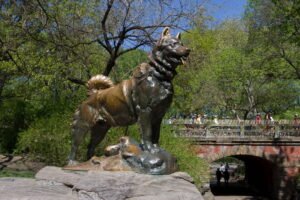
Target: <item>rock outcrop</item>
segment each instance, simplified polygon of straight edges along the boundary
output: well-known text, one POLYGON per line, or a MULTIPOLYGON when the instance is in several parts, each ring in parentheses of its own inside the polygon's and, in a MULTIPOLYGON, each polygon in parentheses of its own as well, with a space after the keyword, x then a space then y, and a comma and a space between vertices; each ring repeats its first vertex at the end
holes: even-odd
POLYGON ((178 172, 168 175, 149 175, 136 173, 131 171, 125 172, 93 171, 84 172, 80 171, 69 171, 56 167, 45 167, 36 174, 36 179, 14 178, 0 178, 0 200, 14 199, 15 200, 61 200, 65 199, 72 200, 203 200, 202 196, 193 183, 192 178, 186 173, 182 172, 178 172))
POLYGON ((37 172, 42 168, 46 166, 46 164, 41 162, 38 162, 33 160, 28 157, 22 156, 5 155, 1 155, 0 153, 0 170, 5 169, 20 171, 30 171, 37 172))

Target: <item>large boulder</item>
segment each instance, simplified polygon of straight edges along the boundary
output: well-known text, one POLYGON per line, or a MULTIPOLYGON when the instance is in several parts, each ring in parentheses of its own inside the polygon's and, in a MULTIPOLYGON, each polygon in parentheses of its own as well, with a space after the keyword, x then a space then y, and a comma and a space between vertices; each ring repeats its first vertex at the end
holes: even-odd
POLYGON ((53 182, 35 181, 37 180, 26 178, 0 178, 0 200, 67 200, 65 199, 72 200, 78 200, 77 195, 73 193, 71 188, 66 186, 66 185, 53 182))
POLYGON ((168 175, 151 175, 141 174, 130 171, 126 172, 94 171, 83 172, 79 171, 69 171, 56 167, 45 167, 36 174, 36 179, 4 178, 0 178, 0 200, 14 199, 15 200, 23 200, 28 199, 35 200, 39 199, 48 200, 58 200, 62 199, 79 200, 203 200, 202 196, 193 183, 192 178, 186 173, 182 172, 178 172, 168 175))

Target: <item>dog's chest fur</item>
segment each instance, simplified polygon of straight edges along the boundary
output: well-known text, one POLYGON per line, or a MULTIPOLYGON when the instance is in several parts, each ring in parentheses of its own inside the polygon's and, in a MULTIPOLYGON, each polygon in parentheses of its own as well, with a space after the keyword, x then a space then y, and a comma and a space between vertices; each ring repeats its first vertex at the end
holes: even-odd
POLYGON ((135 103, 136 109, 149 109, 149 108, 153 110, 162 111, 166 110, 169 106, 172 100, 173 94, 173 87, 171 81, 160 79, 162 77, 159 77, 156 70, 147 63, 143 63, 136 69, 133 75, 135 82, 135 89, 132 95, 133 100, 135 103))

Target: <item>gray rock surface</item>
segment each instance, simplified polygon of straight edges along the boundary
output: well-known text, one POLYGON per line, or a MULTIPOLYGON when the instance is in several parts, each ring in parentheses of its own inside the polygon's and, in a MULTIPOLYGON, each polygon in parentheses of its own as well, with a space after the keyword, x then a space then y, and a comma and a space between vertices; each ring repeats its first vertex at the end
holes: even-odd
POLYGON ((59 200, 63 199, 78 200, 203 200, 203 199, 200 193, 192 182, 192 178, 187 174, 183 172, 177 172, 170 175, 150 175, 140 174, 133 172, 120 172, 96 171, 82 172, 66 171, 56 167, 45 167, 36 174, 36 179, 12 178, 0 178, 0 200, 7 200, 11 199, 18 200, 35 200, 39 199, 46 200, 59 200))
POLYGON ((0 178, 0 200, 67 200, 65 199, 72 200, 77 200, 77 194, 73 193, 70 188, 62 184, 52 183, 51 182, 37 181, 33 179, 25 178, 0 178))

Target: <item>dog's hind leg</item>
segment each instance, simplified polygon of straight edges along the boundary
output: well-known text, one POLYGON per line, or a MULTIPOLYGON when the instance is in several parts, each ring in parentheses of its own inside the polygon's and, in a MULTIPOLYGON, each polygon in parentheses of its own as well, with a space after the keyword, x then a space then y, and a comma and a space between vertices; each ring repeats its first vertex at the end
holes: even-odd
POLYGON ((91 133, 90 142, 88 146, 87 157, 87 159, 90 159, 93 155, 94 157, 95 149, 100 142, 102 141, 110 127, 106 122, 102 121, 98 121, 91 129, 91 133))
POLYGON ((72 142, 71 151, 69 155, 69 161, 68 165, 72 165, 76 164, 76 154, 79 146, 83 140, 85 135, 90 129, 90 128, 89 124, 80 117, 80 112, 81 111, 77 110, 74 115, 74 120, 72 124, 71 133, 72 142))

